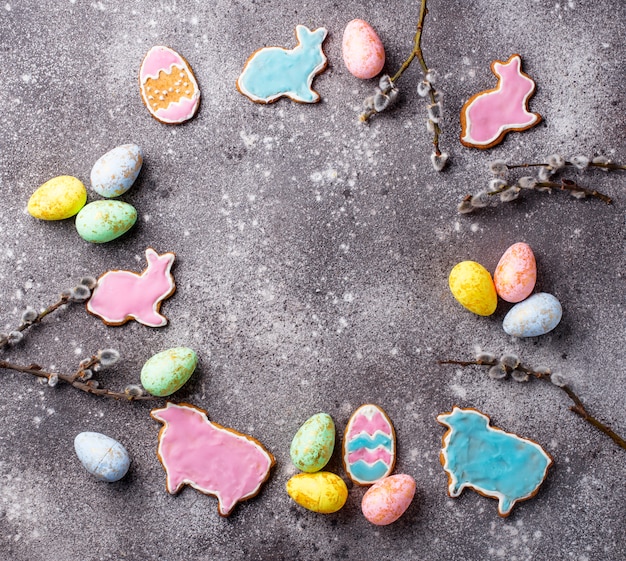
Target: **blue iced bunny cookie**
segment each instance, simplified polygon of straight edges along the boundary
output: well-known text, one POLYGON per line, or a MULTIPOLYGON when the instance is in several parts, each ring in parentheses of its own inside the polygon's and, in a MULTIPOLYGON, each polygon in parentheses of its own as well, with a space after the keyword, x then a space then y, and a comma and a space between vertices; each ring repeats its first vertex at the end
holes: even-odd
POLYGON ((508 516, 516 502, 530 498, 535 495, 546 476, 548 468, 552 465, 552 459, 539 444, 532 441, 490 426, 489 417, 474 409, 462 409, 455 406, 452 412, 438 415, 437 421, 449 429, 443 437, 443 447, 440 455, 441 463, 448 476, 448 494, 452 497, 458 497, 466 486, 483 495, 498 499, 498 514, 504 517, 508 516))
POLYGON ((319 28, 313 31, 302 25, 296 27, 297 46, 290 50, 280 47, 266 47, 254 52, 247 61, 242 72, 237 81, 237 89, 252 101, 260 103, 271 103, 284 96, 298 102, 307 103, 314 103, 320 100, 319 94, 310 87, 314 78, 326 68, 327 60, 321 46, 328 31, 324 28, 319 28))

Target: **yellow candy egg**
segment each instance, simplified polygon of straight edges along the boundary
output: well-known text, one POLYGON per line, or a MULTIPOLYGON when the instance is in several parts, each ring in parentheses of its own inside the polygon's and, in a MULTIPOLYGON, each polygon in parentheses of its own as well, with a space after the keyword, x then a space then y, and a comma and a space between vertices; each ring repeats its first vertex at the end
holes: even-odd
POLYGON ((82 209, 86 202, 87 198, 87 194, 86 189, 82 182, 73 176, 59 176, 49 180, 40 186, 31 196, 28 203, 28 211, 33 217, 44 220, 62 220, 74 216, 82 209))
POLYGON ((481 265, 473 261, 463 261, 455 266, 450 273, 449 278, 449 286, 452 293, 456 300, 473 313, 483 316, 489 316, 495 312, 497 305, 497 296, 493 280, 489 272, 481 265))
POLYGON ((314 512, 325 514, 333 513, 341 509, 344 505, 348 496, 348 490, 344 481, 338 476, 329 472, 320 471, 315 473, 301 473, 292 477, 286 484, 287 491, 289 495, 296 503, 305 508, 314 512))

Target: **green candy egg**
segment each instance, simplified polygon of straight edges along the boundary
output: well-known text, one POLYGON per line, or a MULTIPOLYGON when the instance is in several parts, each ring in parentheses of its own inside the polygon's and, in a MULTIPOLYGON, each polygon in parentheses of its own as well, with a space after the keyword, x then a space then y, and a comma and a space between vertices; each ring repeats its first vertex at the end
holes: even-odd
POLYGON ((121 236, 131 229, 137 219, 137 211, 132 205, 118 200, 100 200, 88 204, 81 209, 76 218, 76 228, 80 236, 85 240, 92 243, 105 243, 113 240, 121 236))
POLYGON ((198 355, 192 350, 187 347, 175 347, 156 354, 148 359, 141 370, 141 384, 149 394, 164 397, 172 394, 182 388, 193 373, 198 363, 198 355))
POLYGON ((290 453, 293 464, 303 472, 312 473, 321 470, 329 461, 333 452, 335 440, 335 425, 330 415, 323 413, 318 413, 309 418, 297 431, 291 443, 290 453))
POLYGON ((169 396, 178 390, 189 380, 197 365, 197 355, 192 349, 185 347, 176 347, 157 353, 147 360, 141 371, 141 382, 146 391, 152 395, 160 397, 169 396))

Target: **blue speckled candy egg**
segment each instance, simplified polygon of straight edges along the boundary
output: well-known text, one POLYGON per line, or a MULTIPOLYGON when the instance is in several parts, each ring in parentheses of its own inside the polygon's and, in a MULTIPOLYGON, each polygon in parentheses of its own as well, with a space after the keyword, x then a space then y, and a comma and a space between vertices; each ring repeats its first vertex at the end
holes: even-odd
POLYGON ((562 308, 560 303, 557 298, 550 294, 546 293, 538 293, 531 296, 527 299, 517 304, 508 312, 503 321, 503 329, 508 334, 517 337, 531 337, 543 335, 554 329, 560 322, 562 315, 562 308))
POLYGON ((90 177, 92 188, 99 194, 104 197, 110 198, 119 196, 128 191, 135 181, 142 167, 143 159, 141 148, 134 144, 125 144, 112 149, 97 160, 92 169, 90 177))
POLYGON ((82 432, 76 436, 74 443, 76 453, 78 457, 85 469, 99 480, 109 482, 115 482, 122 478, 127 473, 130 463, 130 459, 127 451, 119 442, 103 434, 94 432, 82 432))

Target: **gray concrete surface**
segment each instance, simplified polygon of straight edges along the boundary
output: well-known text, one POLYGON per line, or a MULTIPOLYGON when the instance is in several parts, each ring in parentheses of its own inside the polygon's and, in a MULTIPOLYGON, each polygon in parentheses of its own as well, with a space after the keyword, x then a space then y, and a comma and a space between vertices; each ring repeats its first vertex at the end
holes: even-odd
MULTIPOLYGON (((143 270, 145 247, 175 252, 176 294, 162 305, 170 326, 154 330, 135 323, 108 328, 78 305, 53 316, 2 357, 70 372, 81 358, 105 346, 118 348, 124 359, 99 379, 115 390, 138 380, 142 363, 156 352, 179 344, 195 348, 201 357, 198 371, 175 399, 205 408, 213 421, 254 435, 276 455, 277 465, 259 496, 238 506, 230 519, 219 518, 215 500, 188 488, 170 497, 156 453, 158 424, 149 417, 149 404, 119 403, 86 395, 67 387, 46 388, 31 377, 3 370, 0 403, 0 558, 16 561, 64 560, 389 559, 397 560, 617 560, 626 558, 626 453, 570 412, 567 397, 550 385, 490 381, 482 372, 437 365, 440 358, 472 358, 475 348, 516 352, 531 366, 547 365, 563 373, 596 415, 626 433, 624 326, 624 174, 574 171, 567 175, 616 199, 612 207, 595 200, 578 201, 562 193, 530 194, 513 203, 463 217, 455 209, 463 195, 481 190, 489 178, 486 163, 498 157, 514 162, 537 161, 556 151, 566 156, 603 154, 625 163, 624 2, 620 1, 431 0, 423 49, 445 95, 442 147, 452 155, 450 169, 438 175, 430 167, 424 101, 413 94, 420 75, 414 67, 402 78, 400 105, 365 127, 357 122, 358 107, 376 83, 353 79, 341 61, 341 35, 346 22, 359 16, 376 27, 387 49, 387 69, 394 72, 410 49, 418 12, 417 1, 361 2, 226 1, 8 0, 0 5, 1 98, 0 193, 0 325, 16 325, 25 306, 43 307, 84 274, 98 275, 112 268, 143 270), (351 412, 364 401, 380 404, 394 421, 398 437, 397 473, 410 473, 417 481, 416 499, 404 517, 390 527, 372 527, 360 513, 361 488, 352 488, 345 509, 327 517, 303 510, 286 495, 285 482, 295 471, 289 460, 289 444, 297 428, 310 415, 323 410, 334 417, 340 437, 351 412), (434 417, 455 405, 479 407, 500 427, 538 441, 556 461, 537 497, 516 506, 508 520, 497 517, 495 501, 469 491, 450 500, 438 456, 443 432, 434 417), (67 173, 88 182, 91 166, 105 151, 129 141, 142 146, 146 163, 136 185, 123 199, 135 205, 141 217, 131 233, 102 247, 79 239, 72 222, 37 222, 24 211, 31 192, 50 177, 67 173), (459 260, 475 259, 492 271, 505 248, 524 240, 535 250, 539 273, 537 289, 555 294, 564 306, 563 320, 554 332, 536 339, 511 340, 500 324, 509 306, 501 302, 492 318, 473 316, 454 301, 447 287, 447 273, 459 260), (235 90, 235 81, 249 53, 265 45, 293 46, 295 25, 327 26, 328 70, 314 81, 323 102, 309 107, 283 100, 268 107, 253 104, 235 90), (488 63, 520 52, 526 70, 539 84, 530 108, 542 114, 545 122, 485 153, 461 147, 459 109, 471 94, 494 85, 488 63), (190 60, 204 97, 198 116, 183 127, 168 127, 153 120, 141 102, 136 76, 144 53, 155 44, 169 45, 190 60), (75 435, 87 429, 102 432, 124 443, 133 458, 129 475, 117 484, 99 483, 81 468, 72 448, 75 435)), ((345 477, 337 452, 328 468, 345 477)))

